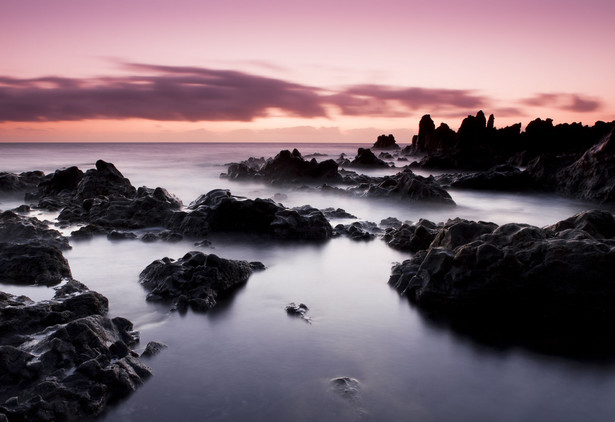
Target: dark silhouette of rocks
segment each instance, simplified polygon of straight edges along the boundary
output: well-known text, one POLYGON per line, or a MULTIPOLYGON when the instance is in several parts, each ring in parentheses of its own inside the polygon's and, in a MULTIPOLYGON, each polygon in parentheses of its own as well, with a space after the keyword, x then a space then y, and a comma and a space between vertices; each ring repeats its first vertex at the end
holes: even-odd
POLYGON ((334 234, 338 236, 342 235, 348 237, 353 240, 359 241, 372 240, 376 238, 376 236, 382 232, 376 223, 363 221, 358 221, 347 225, 339 224, 334 228, 334 234))
POLYGON ((300 318, 307 323, 311 323, 311 318, 306 315, 309 310, 306 304, 301 303, 297 305, 293 301, 284 307, 287 315, 294 317, 300 318))
POLYGON ((384 161, 380 159, 368 148, 358 148, 357 154, 355 158, 346 167, 365 168, 370 168, 389 167, 389 165, 384 161))
POLYGON ((216 189, 200 197, 189 206, 190 212, 181 211, 174 214, 168 224, 169 229, 188 237, 201 238, 213 232, 231 232, 258 233, 284 239, 326 240, 332 235, 332 229, 328 221, 321 211, 309 206, 298 207, 291 209, 286 208, 269 199, 250 199, 233 196, 229 190, 223 189, 216 189))
POLYGON ((420 250, 428 248, 435 238, 439 230, 443 225, 438 225, 426 219, 421 219, 415 224, 409 224, 405 223, 398 226, 387 228, 383 236, 383 240, 390 246, 395 249, 406 251, 414 253, 420 250))
POLYGON ((264 161, 252 158, 243 162, 237 163, 233 163, 228 166, 227 173, 221 176, 233 179, 255 179, 278 184, 282 184, 302 182, 325 181, 336 181, 340 179, 338 171, 338 164, 333 160, 328 160, 317 162, 315 158, 309 160, 305 160, 296 148, 292 152, 288 150, 283 150, 274 157, 264 161))
POLYGON ((29 217, 17 214, 11 211, 0 212, 0 242, 8 242, 16 244, 35 243, 42 243, 63 250, 70 249, 68 239, 55 229, 51 229, 47 223, 41 221, 34 217, 29 217))
POLYGON ((610 212, 593 210, 583 212, 549 227, 540 228, 524 224, 507 224, 499 226, 492 223, 451 220, 441 228, 428 248, 420 250, 410 259, 394 267, 389 282, 402 294, 407 296, 421 308, 433 313, 450 316, 454 319, 470 318, 474 322, 487 319, 517 331, 538 330, 534 340, 551 336, 591 340, 597 326, 611 325, 615 315, 612 304, 615 299, 615 286, 613 278, 615 271, 615 220, 610 212))
POLYGON ((50 301, 34 302, 24 296, 17 297, 0 291, 0 415, 5 415, 8 420, 35 420, 39 421, 80 420, 100 415, 106 405, 131 393, 151 375, 151 370, 139 360, 136 353, 129 348, 138 343, 138 333, 134 332, 131 322, 121 317, 110 319, 106 315, 108 303, 106 298, 74 280, 70 280, 58 290, 50 301))
POLYGON ((44 179, 44 173, 40 171, 29 171, 18 174, 6 172, 0 172, 0 194, 5 195, 22 196, 27 193, 35 192, 39 184, 44 179))
POLYGON ((0 282, 10 284, 18 284, 25 285, 34 284, 51 286, 58 284, 67 278, 71 278, 71 272, 68 263, 58 248, 41 243, 33 243, 20 244, 6 243, 0 243, 0 282))
POLYGON ((400 148, 392 134, 387 135, 383 134, 377 137, 377 141, 373 144, 372 148, 380 150, 397 150, 400 148))
POLYGON ((447 191, 440 186, 433 176, 425 177, 415 174, 408 168, 392 176, 387 176, 379 178, 372 178, 369 184, 362 184, 350 189, 352 191, 358 193, 364 197, 375 198, 388 198, 397 200, 426 202, 437 203, 445 205, 455 205, 455 203, 447 191))
POLYGON ((523 171, 509 164, 502 164, 494 167, 488 170, 470 173, 462 173, 441 175, 435 178, 444 186, 459 189, 464 189, 513 192, 534 191, 544 190, 527 171, 523 171))
POLYGON ((140 273, 140 282, 148 291, 147 300, 154 301, 169 301, 174 309, 184 311, 188 305, 195 311, 207 311, 216 305, 218 297, 229 293, 234 289, 246 283, 254 269, 260 269, 264 266, 260 263, 252 264, 246 261, 228 260, 213 254, 208 255, 197 251, 191 251, 176 261, 169 258, 164 258, 153 262, 140 273))

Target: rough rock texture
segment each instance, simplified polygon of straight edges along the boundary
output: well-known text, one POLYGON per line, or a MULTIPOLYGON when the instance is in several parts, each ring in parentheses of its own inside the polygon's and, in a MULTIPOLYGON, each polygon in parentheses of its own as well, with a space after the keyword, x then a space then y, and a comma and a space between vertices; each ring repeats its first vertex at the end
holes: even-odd
POLYGON ((383 134, 378 136, 377 140, 374 144, 372 148, 374 149, 387 150, 398 150, 399 146, 396 141, 392 134, 387 135, 383 134))
POLYGON ((389 165, 384 161, 380 159, 368 148, 359 148, 356 156, 350 163, 347 167, 370 168, 389 167, 389 165))
POLYGON ((274 158, 266 160, 264 163, 253 158, 243 162, 230 164, 227 173, 222 175, 231 179, 257 179, 272 183, 286 184, 289 183, 321 181, 336 181, 340 179, 338 171, 338 164, 333 160, 326 160, 321 162, 317 162, 314 157, 310 160, 305 160, 296 148, 292 152, 288 150, 283 150, 274 158))
POLYGON ((45 244, 62 250, 71 249, 67 238, 62 235, 59 231, 49 228, 48 224, 41 221, 34 217, 28 217, 17 214, 11 211, 0 212, 0 242, 9 242, 22 244, 36 242, 45 244))
POLYGON ((362 221, 360 222, 354 222, 347 225, 339 224, 335 227, 334 234, 339 236, 342 235, 349 237, 350 239, 359 241, 362 240, 370 240, 375 239, 378 234, 382 231, 375 223, 362 221))
POLYGON ((0 247, 0 283, 31 285, 32 284, 48 285, 49 286, 58 284, 63 280, 71 277, 71 272, 67 261, 58 248, 41 243, 27 243, 23 244, 15 243, 7 243, 1 242, 0 247))
POLYGON ((602 141, 589 149, 575 162, 563 170, 557 177, 558 181, 557 187, 570 195, 584 199, 602 202, 615 202, 615 130, 608 135, 602 141))
POLYGON ((416 252, 422 249, 428 248, 435 238, 442 225, 438 225, 426 219, 421 219, 415 224, 400 224, 400 226, 392 227, 386 229, 384 234, 383 239, 388 245, 395 249, 412 252, 416 252))
POLYGON ((426 178, 422 176, 416 175, 408 168, 392 176, 386 176, 382 178, 373 178, 374 181, 366 186, 365 184, 353 189, 353 191, 358 192, 364 197, 389 198, 403 200, 419 201, 437 203, 449 205, 455 205, 455 203, 447 191, 443 189, 437 181, 431 176, 426 178))
MULTIPOLYGON (((90 169, 84 173, 76 167, 59 170, 48 176, 39 184, 37 193, 26 196, 29 200, 38 201, 37 206, 44 209, 61 210, 58 219, 62 224, 86 224, 103 228, 106 233, 114 229, 135 229, 147 227, 163 227, 174 212, 181 208, 181 201, 161 187, 153 189, 144 187, 136 189, 112 163, 98 160, 95 169, 90 169)), ((76 237, 86 238, 95 232, 86 230, 80 233, 76 233, 76 237)))
POLYGON ((285 239, 326 240, 332 235, 332 229, 322 212, 309 206, 288 209, 268 199, 249 199, 233 196, 229 190, 221 189, 216 189, 200 197, 188 207, 193 211, 175 213, 169 223, 168 228, 189 237, 203 237, 212 232, 236 232, 259 233, 285 239))
POLYGON ((301 303, 297 305, 293 302, 290 302, 285 308, 286 313, 290 316, 297 317, 303 320, 307 323, 311 323, 311 318, 306 315, 309 310, 306 304, 301 303))
POLYGON ((498 191, 517 192, 524 191, 539 190, 540 186, 528 173, 508 164, 502 164, 494 167, 488 170, 466 174, 449 174, 436 177, 439 182, 452 188, 463 189, 498 191))
POLYGON ((140 273, 140 282, 149 292, 146 300, 157 301, 170 301, 173 308, 182 311, 189 305, 194 311, 207 311, 215 306, 217 298, 246 283, 253 270, 263 268, 261 263, 250 263, 246 261, 237 261, 224 259, 212 254, 208 255, 197 251, 191 251, 176 261, 166 257, 151 263, 140 273))
POLYGON ((23 296, 18 297, 0 292, 0 414, 10 420, 62 421, 83 420, 100 414, 106 404, 122 397, 135 390, 151 373, 150 369, 141 363, 130 347, 138 341, 138 335, 133 330, 130 321, 119 317, 112 320, 105 316, 108 307, 106 298, 98 293, 90 291, 82 284, 72 280, 58 290, 53 300, 35 303, 23 296))
POLYGON ((615 299, 615 220, 610 213, 603 211, 587 211, 544 229, 522 224, 508 224, 497 227, 492 223, 460 221, 452 225, 444 225, 428 249, 418 251, 414 257, 393 268, 389 283, 422 307, 462 315, 474 314, 491 315, 519 315, 536 320, 544 319, 564 325, 569 323, 611 321, 615 318, 615 311, 612 305, 615 299))
POLYGON ((35 192, 39 183, 44 179, 44 173, 40 171, 29 171, 18 174, 7 172, 0 172, 0 194, 5 195, 17 195, 22 196, 26 193, 35 192))

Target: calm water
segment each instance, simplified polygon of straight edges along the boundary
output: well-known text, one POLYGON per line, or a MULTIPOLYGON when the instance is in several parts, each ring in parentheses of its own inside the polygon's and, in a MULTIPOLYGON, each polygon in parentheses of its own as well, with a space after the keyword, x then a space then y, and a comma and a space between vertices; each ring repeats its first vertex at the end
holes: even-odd
MULTIPOLYGON (((177 258, 196 247, 190 242, 148 244, 137 241, 110 242, 105 238, 73 243, 73 249, 65 253, 75 278, 110 298, 110 315, 130 318, 141 333, 141 349, 151 339, 165 343, 170 347, 147 362, 156 374, 137 392, 108 411, 100 421, 290 421, 403 421, 603 421, 615 419, 615 364, 544 355, 512 345, 496 347, 430 323, 386 284, 392 264, 410 256, 388 248, 381 240, 354 242, 342 237, 319 245, 304 243, 278 243, 256 238, 219 236, 211 238, 214 248, 199 248, 229 258, 263 261, 268 270, 254 274, 243 288, 208 314, 172 314, 163 306, 147 303, 137 275, 153 260, 166 256, 177 258), (354 400, 343 399, 328 389, 329 378, 348 375, 361 381, 360 395, 354 400), (311 324, 287 316, 283 307, 291 301, 308 304, 311 324)), ((218 178, 226 163, 254 156, 272 156, 285 146, 276 144, 88 145, 0 145, 0 171, 50 170, 75 164, 85 171, 99 158, 113 162, 135 186, 164 187, 187 203, 214 188, 229 188, 234 194, 252 197, 271 197, 276 193, 286 193, 285 206, 341 207, 362 219, 376 222, 391 216, 412 222, 424 217, 438 222, 457 216, 477 220, 530 223, 541 226, 554 223, 592 205, 549 196, 450 192, 459 206, 444 209, 310 193, 252 183, 234 182, 218 178)), ((335 157, 342 152, 354 154, 357 146, 309 144, 297 146, 304 155, 319 152, 335 157)), ((0 286, 0 290, 22 293, 38 299, 52 296, 48 288, 0 286)), ((18 200, 1 199, 0 209, 8 209, 19 204, 18 200)))

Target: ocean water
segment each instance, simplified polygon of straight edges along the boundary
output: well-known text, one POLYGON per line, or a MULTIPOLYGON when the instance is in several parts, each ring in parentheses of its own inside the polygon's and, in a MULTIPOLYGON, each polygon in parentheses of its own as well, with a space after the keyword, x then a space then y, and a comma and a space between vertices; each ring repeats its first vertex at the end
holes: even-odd
MULTIPOLYGON (((150 340, 161 341, 170 347, 146 362, 155 374, 130 397, 110 407, 99 421, 330 421, 603 421, 615 419, 615 361, 576 359, 563 355, 547 355, 515 344, 495 345, 430 321, 386 284, 393 264, 411 256, 390 248, 379 239, 361 243, 340 237, 321 244, 277 242, 253 236, 217 236, 211 236, 212 248, 198 247, 188 241, 175 243, 128 241, 110 241, 103 237, 72 243, 73 249, 66 252, 74 277, 110 299, 110 315, 130 318, 141 335, 140 352, 150 340), (263 262, 268 268, 251 276, 247 284, 206 314, 172 313, 163 305, 145 302, 146 293, 138 282, 139 273, 152 261, 166 256, 177 259, 192 249, 229 258, 263 262), (329 388, 329 379, 342 376, 356 378, 360 384, 358 396, 341 397, 329 388), (312 324, 287 316, 284 308, 289 302, 305 302, 312 324)), ((322 153, 333 159, 343 152, 353 156, 358 145, 336 144, 0 144, 0 171, 53 170, 75 164, 85 171, 99 159, 112 162, 135 186, 164 187, 187 204, 213 188, 229 188, 234 195, 269 198, 278 193, 285 194, 284 206, 340 207, 364 220, 378 222, 387 216, 410 221, 427 218, 437 222, 456 217, 501 223, 516 222, 545 226, 597 205, 545 195, 501 194, 451 191, 458 207, 446 208, 350 198, 219 178, 227 163, 255 156, 272 157, 281 149, 297 147, 303 154, 322 153)), ((34 299, 51 298, 51 288, 0 285, 0 290, 29 295, 34 299)), ((10 209, 22 203, 18 198, 0 198, 0 209, 10 209)), ((55 215, 33 212, 41 218, 52 220, 55 215)))

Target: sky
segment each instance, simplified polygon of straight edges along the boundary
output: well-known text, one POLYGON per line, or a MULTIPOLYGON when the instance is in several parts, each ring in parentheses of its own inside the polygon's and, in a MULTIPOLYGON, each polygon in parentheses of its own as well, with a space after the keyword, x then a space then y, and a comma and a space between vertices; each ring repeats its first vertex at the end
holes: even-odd
POLYGON ((293 142, 373 142, 380 133, 393 133, 399 143, 409 143, 422 115, 430 114, 436 123, 445 122, 457 130, 463 118, 480 110, 494 115, 497 128, 520 122, 524 125, 537 117, 554 119, 554 123, 615 121, 615 24, 615 3, 611 0, 567 1, 538 0, 502 1, 404 0, 355 1, 316 0, 308 1, 114 0, 0 0, 0 142, 157 142, 239 142, 252 141, 293 142))

